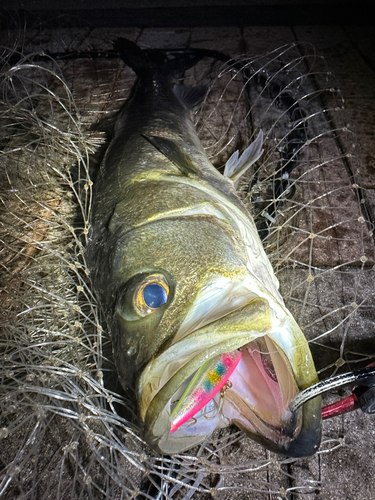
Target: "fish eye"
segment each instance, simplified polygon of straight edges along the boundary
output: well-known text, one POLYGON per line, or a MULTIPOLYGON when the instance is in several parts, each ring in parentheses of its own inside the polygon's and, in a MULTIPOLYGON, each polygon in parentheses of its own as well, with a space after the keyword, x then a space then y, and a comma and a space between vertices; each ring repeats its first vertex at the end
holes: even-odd
POLYGON ((163 306, 167 302, 169 293, 169 287, 164 277, 164 276, 155 274, 147 277, 139 284, 135 290, 133 297, 133 304, 134 308, 139 315, 145 316, 153 312, 163 306))

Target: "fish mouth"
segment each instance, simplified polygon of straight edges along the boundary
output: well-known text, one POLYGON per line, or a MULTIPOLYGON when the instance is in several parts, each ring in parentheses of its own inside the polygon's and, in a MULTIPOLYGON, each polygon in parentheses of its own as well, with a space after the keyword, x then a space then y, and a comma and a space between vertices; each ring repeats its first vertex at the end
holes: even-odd
POLYGON ((149 367, 143 373, 141 382, 148 380, 148 385, 142 384, 140 412, 145 424, 145 440, 157 451, 167 454, 180 453, 203 441, 215 430, 234 424, 252 438, 273 451, 294 456, 305 456, 315 453, 320 443, 321 413, 319 397, 293 413, 289 409, 290 403, 299 391, 315 382, 317 378, 307 343, 302 333, 290 316, 279 321, 265 299, 256 298, 244 307, 191 333, 168 349, 163 355, 171 361, 161 376, 148 376, 154 371, 149 367), (236 350, 242 352, 240 360, 224 385, 203 407, 197 407, 190 418, 171 431, 175 407, 185 397, 185 393, 195 374, 208 362, 236 350), (298 343, 294 337, 293 348, 287 351, 277 343, 277 339, 297 334, 298 343), (192 356, 185 349, 189 341, 196 347, 192 356), (150 386, 160 385, 151 398, 150 386), (232 335, 226 335, 229 325, 232 325, 232 335), (274 331, 275 324, 285 331, 274 331), (176 372, 173 360, 180 364, 176 372), (205 341, 209 332, 211 343, 205 341))

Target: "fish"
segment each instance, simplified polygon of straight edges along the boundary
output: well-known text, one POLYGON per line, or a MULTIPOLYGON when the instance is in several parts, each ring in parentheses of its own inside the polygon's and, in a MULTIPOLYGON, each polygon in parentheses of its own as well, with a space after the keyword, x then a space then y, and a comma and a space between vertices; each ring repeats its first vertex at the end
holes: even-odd
POLYGON ((86 252, 90 278, 111 333, 114 360, 119 379, 125 391, 135 391, 139 426, 144 441, 157 452, 169 455, 180 453, 201 443, 216 430, 233 425, 271 451, 295 457, 307 456, 317 452, 321 438, 321 402, 319 397, 307 402, 295 412, 290 411, 291 400, 302 390, 317 382, 318 378, 307 340, 280 295, 279 284, 262 244, 251 215, 240 199, 236 188, 241 176, 262 154, 263 135, 262 131, 241 155, 238 150, 227 160, 223 175, 212 165, 202 145, 193 122, 193 111, 204 99, 206 89, 202 87, 186 87, 174 83, 178 76, 202 59, 202 54, 189 51, 172 52, 142 48, 130 41, 122 38, 117 41, 117 48, 123 60, 137 75, 137 80, 127 101, 115 117, 110 140, 95 180, 89 243, 86 252), (220 374, 207 391, 209 398, 201 398, 204 382, 223 359, 228 359, 228 376, 220 374))

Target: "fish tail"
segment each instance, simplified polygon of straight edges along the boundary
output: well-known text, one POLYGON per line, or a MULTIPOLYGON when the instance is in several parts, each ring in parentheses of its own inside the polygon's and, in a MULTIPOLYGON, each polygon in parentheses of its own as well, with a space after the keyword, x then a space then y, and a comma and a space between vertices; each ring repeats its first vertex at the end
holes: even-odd
POLYGON ((143 50, 130 40, 123 38, 118 38, 114 43, 115 48, 119 53, 122 60, 140 77, 153 76, 165 63, 165 56, 162 52, 156 51, 149 51, 143 50))
POLYGON ((155 77, 155 75, 161 75, 164 77, 171 78, 178 73, 182 73, 192 67, 207 55, 207 51, 200 49, 170 49, 166 50, 146 49, 142 49, 133 42, 124 38, 118 38, 114 43, 115 50, 119 52, 121 58, 140 78, 151 77, 155 77))

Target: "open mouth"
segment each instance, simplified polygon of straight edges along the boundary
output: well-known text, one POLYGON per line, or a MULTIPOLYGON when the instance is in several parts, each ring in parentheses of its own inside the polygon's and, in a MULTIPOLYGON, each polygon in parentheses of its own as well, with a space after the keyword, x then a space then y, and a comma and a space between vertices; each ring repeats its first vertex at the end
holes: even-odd
POLYGON ((291 366, 280 348, 266 335, 244 345, 237 351, 238 356, 233 353, 224 353, 206 363, 193 377, 190 383, 185 382, 184 387, 188 386, 182 394, 182 386, 173 397, 171 403, 171 432, 175 433, 176 438, 188 434, 210 434, 215 428, 233 423, 249 434, 265 436, 277 444, 284 446, 298 434, 301 426, 297 415, 292 415, 289 409, 290 402, 298 391, 291 366), (201 394, 208 393, 203 405, 201 394), (225 365, 229 366, 225 372, 225 365))
POLYGON ((189 333, 153 359, 143 372, 139 382, 140 415, 144 422, 145 440, 154 448, 166 454, 180 453, 200 443, 215 430, 234 424, 255 440, 274 451, 295 456, 302 456, 314 453, 320 441, 320 401, 316 401, 294 413, 289 410, 289 405, 298 392, 316 381, 316 374, 306 340, 295 322, 289 314, 275 313, 264 298, 257 298, 228 314, 189 333))

